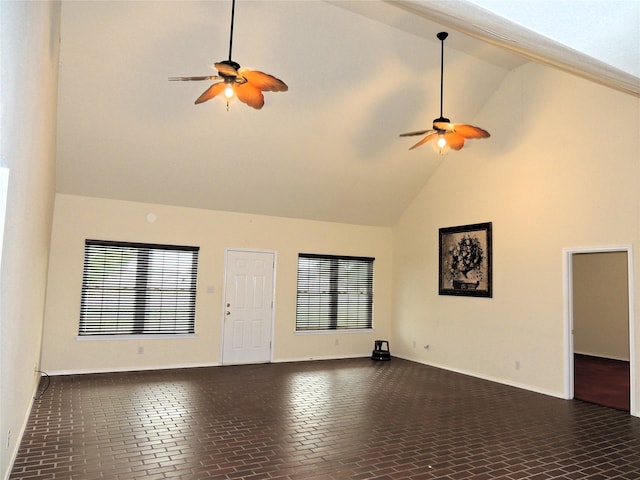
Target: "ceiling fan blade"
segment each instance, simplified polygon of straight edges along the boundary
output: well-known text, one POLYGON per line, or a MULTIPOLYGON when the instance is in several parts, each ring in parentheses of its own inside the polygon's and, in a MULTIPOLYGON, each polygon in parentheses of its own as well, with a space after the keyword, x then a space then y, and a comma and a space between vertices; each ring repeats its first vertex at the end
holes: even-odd
POLYGON ((466 138, 471 139, 487 138, 490 137, 490 133, 481 128, 470 125, 462 124, 453 124, 454 130, 456 133, 466 138))
POLYGON ((444 134, 447 144, 447 146, 452 149, 457 151, 463 148, 465 141, 464 137, 454 132, 448 132, 444 134))
POLYGON ((241 75, 250 83, 255 87, 263 91, 268 91, 279 92, 288 91, 288 86, 281 80, 273 76, 260 71, 257 71, 245 68, 242 68, 237 71, 241 75))
POLYGON ((436 129, 448 132, 454 132, 464 137, 464 138, 473 139, 486 138, 490 137, 490 133, 481 128, 466 124, 458 124, 446 122, 438 121, 434 121, 433 125, 435 129, 436 129))
POLYGON ((225 82, 219 82, 213 84, 206 90, 196 99, 195 104, 199 104, 209 100, 213 98, 219 94, 223 92, 226 87, 225 82))
POLYGON ((215 80, 220 79, 220 77, 215 75, 214 76, 210 75, 206 76, 196 76, 174 77, 169 77, 168 80, 171 81, 194 81, 211 80, 215 80))
POLYGON ((217 62, 219 63, 214 63, 214 67, 218 70, 219 74, 224 76, 231 77, 237 77, 239 71, 235 67, 227 62, 217 62))
POLYGON ((408 149, 410 150, 414 149, 436 138, 437 138, 437 132, 435 131, 430 131, 425 137, 408 149))
POLYGON ((244 83, 242 84, 236 85, 235 90, 237 96, 239 100, 248 105, 256 109, 261 109, 264 104, 264 97, 260 89, 257 88, 250 83, 244 83))
POLYGON ((425 134, 429 132, 431 132, 434 130, 420 130, 418 131, 414 131, 400 134, 399 136, 402 137, 412 136, 421 135, 425 134))

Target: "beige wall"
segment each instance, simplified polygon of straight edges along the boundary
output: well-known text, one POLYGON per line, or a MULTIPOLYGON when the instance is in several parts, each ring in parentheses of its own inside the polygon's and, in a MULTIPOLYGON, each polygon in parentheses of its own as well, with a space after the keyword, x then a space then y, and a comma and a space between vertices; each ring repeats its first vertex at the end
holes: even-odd
MULTIPOLYGON (((5 2, 1 2, 1 163, 11 169, 2 260, 0 299, 0 478, 7 475, 38 379, 34 373, 43 340, 41 368, 52 372, 93 371, 189 365, 214 365, 219 362, 222 283, 225 247, 271 249, 278 253, 274 361, 369 355, 374 337, 391 338, 392 354, 559 396, 564 395, 566 348, 563 248, 638 243, 640 100, 532 63, 512 72, 473 122, 493 132, 491 140, 470 142, 464 150, 438 160, 428 148, 414 151, 428 162, 441 162, 438 169, 392 231, 386 229, 294 220, 57 195, 48 284, 46 280, 54 193, 54 148, 60 6, 58 2, 5 2), (79 305, 83 242, 86 237, 123 240, 195 244, 202 246, 196 337, 188 340, 108 341, 78 342, 76 336, 79 305), (376 331, 371 334, 294 335, 296 254, 300 251, 376 256, 376 331), (494 236, 494 299, 442 297, 437 295, 437 228, 492 220, 494 236), (158 215, 155 224, 144 221, 149 210, 158 215), (138 346, 145 346, 145 355, 138 355, 138 346)), ((636 254, 633 276, 639 270, 636 254)), ((640 347, 636 328, 635 351, 640 347)))
POLYGON ((220 357, 221 288, 225 247, 273 250, 278 253, 274 361, 368 355, 375 337, 387 338, 393 326, 392 354, 561 397, 565 395, 567 353, 565 280, 563 248, 632 244, 638 239, 638 136, 629 135, 625 142, 612 142, 591 132, 600 131, 602 119, 615 117, 633 132, 640 131, 640 100, 532 63, 512 72, 474 122, 495 133, 491 140, 471 142, 461 151, 439 160, 428 148, 415 153, 442 164, 393 230, 132 203, 57 195, 46 315, 43 366, 53 372, 86 371, 189 365, 218 364, 220 357), (193 340, 80 342, 76 338, 84 238, 195 244, 202 246, 198 309, 198 336, 193 340), (376 256, 376 333, 341 335, 337 346, 335 335, 295 335, 295 262, 299 250, 376 256), (439 227, 493 221, 494 271, 494 295, 493 299, 448 297, 437 295, 437 239, 439 227), (159 218, 154 224, 147 223, 144 216, 151 211, 159 218), (215 294, 206 294, 207 285, 216 287, 215 294), (145 346, 145 355, 137 355, 138 346, 145 346), (393 249, 393 280, 390 254, 393 249))
POLYGON ((622 360, 629 360, 629 313, 627 252, 603 252, 601 253, 582 253, 572 255, 572 264, 574 351, 578 353, 622 360))
POLYGON ((47 269, 55 183, 55 149, 57 77, 60 6, 58 2, 2 2, 0 6, 0 86, 0 166, 10 169, 6 203, 7 207, 3 242, 0 296, 0 467, 0 478, 7 477, 22 434, 39 378, 35 371, 39 364, 47 269))
MULTIPOLYGON (((563 248, 637 244, 639 237, 638 219, 640 164, 640 99, 532 63, 513 70, 473 122, 493 132, 491 139, 471 141, 461 152, 448 154, 394 229, 394 343, 397 354, 419 361, 562 397, 566 394, 567 356, 565 280, 563 248), (489 221, 493 222, 493 266, 494 294, 492 299, 438 296, 438 228, 489 221), (603 128, 613 119, 624 130, 603 128)), ((428 161, 438 161, 428 148, 419 153, 428 161)), ((636 351, 640 341, 635 337, 636 351)))
POLYGON ((221 358, 221 327, 225 248, 233 248, 275 251, 277 255, 275 313, 273 356, 275 362, 370 355, 375 338, 388 338, 390 334, 392 287, 392 234, 391 229, 289 219, 118 201, 58 194, 56 198, 46 308, 42 362, 43 369, 51 373, 84 372, 207 365, 219 365, 221 358), (200 246, 196 314, 196 337, 183 339, 77 340, 84 247, 86 238, 200 246), (297 277, 297 256, 299 252, 353 255, 375 257, 375 277, 374 332, 295 335, 295 312, 297 277), (154 213, 157 218, 152 224, 146 221, 146 213, 154 213), (140 346, 144 347, 144 354, 137 354, 140 346))

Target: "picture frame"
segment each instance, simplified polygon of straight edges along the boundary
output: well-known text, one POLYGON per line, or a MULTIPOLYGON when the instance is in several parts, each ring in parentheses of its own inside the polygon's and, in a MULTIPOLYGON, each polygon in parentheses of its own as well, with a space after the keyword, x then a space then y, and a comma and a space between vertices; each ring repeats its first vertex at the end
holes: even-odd
POLYGON ((445 295, 492 298, 492 222, 480 223, 460 226, 439 228, 439 295, 445 295))

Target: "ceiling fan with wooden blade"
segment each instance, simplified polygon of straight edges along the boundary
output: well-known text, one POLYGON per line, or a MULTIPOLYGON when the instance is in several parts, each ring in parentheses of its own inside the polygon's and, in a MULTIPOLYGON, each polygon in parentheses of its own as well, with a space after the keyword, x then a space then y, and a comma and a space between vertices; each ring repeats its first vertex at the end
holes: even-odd
POLYGON ((472 125, 452 123, 448 118, 443 117, 443 93, 444 49, 444 41, 448 36, 448 32, 439 32, 436 37, 441 41, 440 110, 440 116, 433 120, 433 125, 432 129, 414 131, 400 134, 401 137, 425 135, 422 139, 411 147, 410 150, 434 140, 434 147, 443 155, 448 149, 459 150, 463 147, 466 139, 477 139, 490 137, 490 133, 481 128, 472 125))
POLYGON ((195 104, 203 103, 221 94, 225 96, 228 110, 229 100, 235 96, 244 103, 256 109, 261 109, 264 104, 264 91, 279 92, 287 91, 288 87, 282 80, 263 72, 242 67, 232 59, 233 32, 235 8, 235 0, 232 0, 232 5, 229 50, 229 59, 214 63, 219 75, 169 77, 169 81, 199 81, 212 80, 216 81, 196 99, 195 104))

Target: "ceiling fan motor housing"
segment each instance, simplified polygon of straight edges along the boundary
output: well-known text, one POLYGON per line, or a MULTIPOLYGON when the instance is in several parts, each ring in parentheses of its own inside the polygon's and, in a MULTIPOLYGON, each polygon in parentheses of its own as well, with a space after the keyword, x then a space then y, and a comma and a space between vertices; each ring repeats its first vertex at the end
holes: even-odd
POLYGON ((448 124, 451 123, 449 119, 441 116, 433 120, 433 129, 439 132, 444 132, 446 131, 442 129, 437 127, 436 124, 440 123, 444 123, 448 124))
MULTIPOLYGON (((224 60, 218 63, 222 64, 227 65, 237 72, 240 68, 240 66, 237 62, 230 60, 224 60)), ((219 70, 218 72, 221 77, 226 78, 232 78, 236 76, 237 75, 230 75, 226 73, 219 70)))

